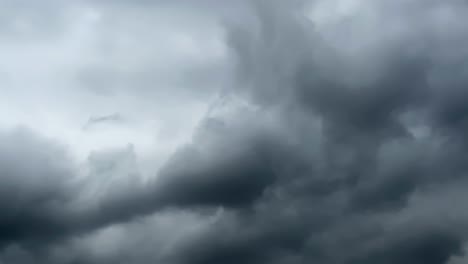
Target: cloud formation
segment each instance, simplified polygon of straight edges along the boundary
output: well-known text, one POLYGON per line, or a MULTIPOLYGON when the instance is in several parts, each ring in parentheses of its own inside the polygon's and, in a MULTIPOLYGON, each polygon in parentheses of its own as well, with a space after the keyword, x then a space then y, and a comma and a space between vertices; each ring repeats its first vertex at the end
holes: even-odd
POLYGON ((35 7, 22 1, 0 1, 14 16, 6 16, 0 34, 6 42, 0 46, 0 54, 10 56, 0 64, 0 80, 12 107, 0 106, 6 114, 0 114, 0 263, 166 263, 170 264, 253 263, 295 264, 310 263, 337 264, 387 263, 418 264, 457 264, 466 261, 465 250, 468 245, 466 201, 467 106, 468 31, 463 22, 468 10, 466 1, 388 1, 352 0, 314 1, 246 0, 228 4, 230 8, 209 0, 194 5, 188 1, 78 1, 71 3, 47 1, 35 7), (120 121, 122 115, 133 121, 109 129, 83 132, 81 126, 120 121), (102 117, 102 113, 119 113, 102 117))

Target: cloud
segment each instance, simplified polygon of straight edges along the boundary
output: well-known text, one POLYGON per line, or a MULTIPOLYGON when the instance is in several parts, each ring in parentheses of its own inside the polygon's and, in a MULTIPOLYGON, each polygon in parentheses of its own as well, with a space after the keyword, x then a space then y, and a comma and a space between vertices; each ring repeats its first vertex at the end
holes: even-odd
MULTIPOLYGON (((60 36, 65 40, 79 39, 90 45, 84 50, 63 44, 61 52, 71 58, 68 77, 57 82, 63 61, 58 56, 55 64, 48 60, 47 79, 27 71, 26 63, 17 62, 14 74, 8 74, 17 87, 31 87, 31 82, 21 83, 15 74, 26 72, 48 87, 62 83, 67 91, 42 89, 44 103, 51 96, 59 96, 65 103, 43 112, 43 116, 77 121, 78 126, 63 126, 58 130, 42 128, 41 123, 25 115, 20 105, 27 106, 28 93, 7 92, 12 96, 15 116, 29 125, 33 130, 4 130, 0 136, 0 263, 117 263, 260 263, 299 264, 304 263, 343 264, 372 263, 443 264, 463 261, 467 242, 465 205, 466 173, 466 71, 468 32, 463 22, 468 6, 462 1, 302 1, 256 1, 239 1, 229 13, 213 0, 196 7, 184 1, 164 2, 81 1, 77 6, 51 5, 78 15, 94 10, 94 18, 86 22, 71 19, 60 36), (113 139, 112 149, 93 142, 82 160, 74 158, 75 147, 69 138, 56 131, 71 131, 91 117, 89 123, 115 122, 121 115, 138 121, 125 126, 157 135, 157 128, 167 126, 164 140, 155 136, 157 145, 139 141, 140 135, 118 137, 109 129, 104 134, 113 139), (162 119, 154 126, 135 125, 149 123, 154 114, 162 119), (91 108, 82 109, 83 98, 92 98, 91 108), (72 55, 70 50, 88 56, 86 61, 72 55), (99 116, 102 112, 120 115, 99 116), (59 112, 69 119, 57 118, 59 112)), ((9 46, 0 49, 19 52, 21 48, 9 46)), ((3 126, 9 126, 14 117, 2 122, 3 126)))
POLYGON ((27 130, 22 129, 9 132, 2 132, 0 141, 1 147, 1 192, 2 200, 0 207, 2 214, 0 222, 1 243, 2 247, 13 241, 19 241, 44 237, 51 238, 63 232, 60 221, 64 216, 61 208, 65 207, 73 196, 74 190, 70 188, 73 175, 74 165, 64 156, 65 151, 54 143, 42 138, 27 130))
POLYGON ((105 123, 115 124, 116 123, 121 123, 127 121, 119 114, 117 113, 109 115, 96 117, 90 117, 90 118, 86 124, 84 125, 84 129, 86 129, 93 126, 105 123))

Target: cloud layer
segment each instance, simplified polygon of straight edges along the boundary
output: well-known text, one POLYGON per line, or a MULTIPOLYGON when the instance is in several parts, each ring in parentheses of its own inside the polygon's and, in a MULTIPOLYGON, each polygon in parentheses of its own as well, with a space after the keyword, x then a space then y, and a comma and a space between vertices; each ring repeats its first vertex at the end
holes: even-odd
POLYGON ((224 3, 206 0, 195 5, 189 1, 44 1, 39 4, 22 1, 0 0, 0 24, 0 80, 2 95, 0 105, 0 263, 67 263, 71 264, 126 263, 210 264, 215 263, 341 264, 392 263, 413 264, 457 264, 466 262, 465 250, 468 246, 466 198, 468 106, 468 31, 464 22, 468 9, 466 1, 343 0, 287 1, 248 0, 224 3))

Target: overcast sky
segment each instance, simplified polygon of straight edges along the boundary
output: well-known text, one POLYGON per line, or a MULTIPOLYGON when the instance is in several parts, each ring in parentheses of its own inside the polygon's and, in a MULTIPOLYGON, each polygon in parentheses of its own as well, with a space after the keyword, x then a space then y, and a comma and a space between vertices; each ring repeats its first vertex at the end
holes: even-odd
POLYGON ((0 0, 0 264, 145 264, 149 263, 178 264, 460 264, 468 262, 468 105, 468 2, 461 0, 198 0, 0 0))

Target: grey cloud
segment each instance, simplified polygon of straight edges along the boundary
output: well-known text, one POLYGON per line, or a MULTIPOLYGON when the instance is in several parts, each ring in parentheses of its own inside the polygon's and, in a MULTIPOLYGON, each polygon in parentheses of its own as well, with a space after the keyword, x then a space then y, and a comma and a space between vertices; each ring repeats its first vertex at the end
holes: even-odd
MULTIPOLYGON (((88 162, 93 176, 134 175, 114 182, 91 201, 91 206, 63 212, 55 207, 37 213, 31 204, 37 192, 48 205, 50 200, 69 201, 67 185, 42 186, 39 182, 25 180, 17 186, 33 186, 26 190, 23 214, 2 223, 5 260, 15 254, 27 264, 26 254, 11 245, 35 237, 58 236, 65 242, 84 234, 91 236, 98 230, 115 225, 133 225, 149 214, 167 214, 172 210, 200 214, 203 228, 174 242, 168 252, 140 250, 147 243, 160 247, 160 242, 149 239, 143 232, 151 229, 151 223, 121 242, 127 247, 104 258, 97 256, 85 257, 86 252, 71 247, 69 263, 105 263, 162 261, 175 264, 196 263, 295 263, 351 264, 364 263, 443 264, 462 259, 467 241, 465 204, 466 174, 466 113, 464 88, 468 82, 466 70, 468 32, 462 24, 468 8, 464 1, 367 1, 342 20, 313 24, 304 14, 306 2, 260 1, 242 1, 241 19, 225 19, 232 61, 236 66, 236 78, 224 91, 226 98, 239 98, 251 109, 247 111, 234 109, 235 115, 208 116, 200 124, 191 142, 179 148, 149 182, 139 182, 136 158, 131 147, 118 153, 94 153, 88 162), (56 225, 57 221, 65 226, 63 230, 40 233, 33 223, 56 225)), ((92 186, 92 181, 70 199, 75 206, 92 186)), ((71 175, 46 166, 44 175, 71 175)), ((19 171, 11 162, 14 175, 31 175, 26 171, 19 171)), ((6 191, 5 198, 13 201, 14 193, 6 191)), ((5 212, 12 212, 7 203, 0 204, 5 212)), ((313 1, 312 7, 326 1, 313 1)), ((1 163, 12 155, 7 152, 1 163)), ((56 246, 52 241, 43 248, 56 246)), ((230 101, 225 107, 234 107, 230 101)))
POLYGON ((0 167, 1 183, 1 198, 0 208, 1 212, 0 229, 0 242, 2 247, 12 241, 19 241, 25 239, 31 239, 50 238, 63 232, 59 218, 64 217, 62 209, 73 197, 74 190, 70 186, 74 171, 73 163, 64 156, 65 150, 27 130, 20 130, 9 132, 2 132, 1 137, 0 167))
MULTIPOLYGON (((251 140, 250 132, 244 137, 233 134, 231 143, 221 141, 210 146, 190 145, 178 151, 160 172, 157 178, 146 184, 138 180, 140 174, 132 145, 124 149, 91 154, 86 164, 88 180, 79 179, 74 162, 65 160, 66 150, 45 140, 31 132, 24 135, 16 131, 11 137, 16 140, 5 139, 4 157, 1 162, 8 162, 8 166, 3 166, 3 203, 2 235, 3 247, 16 243, 27 245, 31 242, 60 241, 70 236, 86 233, 110 225, 125 222, 166 208, 177 207, 184 208, 222 206, 237 208, 245 206, 261 196, 266 187, 275 180, 275 173, 272 168, 271 160, 264 156, 268 149, 264 147, 269 141, 251 140), (21 168, 21 162, 27 162, 28 166, 36 164, 35 168, 21 168), (42 149, 36 153, 30 149, 42 149), (27 155, 21 155, 21 151, 27 151, 27 155), (184 163, 185 167, 180 167, 179 163, 184 163), (214 151, 221 152, 213 156, 214 151)), ((222 137, 230 131, 222 130, 217 132, 222 137)), ((254 135, 258 138, 263 135, 254 135)))
MULTIPOLYGON (((250 99, 268 109, 282 107, 291 114, 295 110, 289 104, 302 105, 310 117, 309 123, 318 118, 323 126, 322 134, 308 133, 310 138, 323 137, 318 157, 308 156, 306 139, 300 147, 288 146, 295 155, 279 157, 280 164, 297 169, 282 171, 249 213, 240 213, 239 219, 231 220, 240 223, 231 233, 224 227, 207 235, 205 244, 194 241, 195 257, 190 255, 182 262, 223 263, 311 263, 446 263, 451 257, 461 254, 466 235, 460 226, 451 228, 450 224, 431 216, 407 222, 394 222, 399 212, 409 210, 417 212, 421 209, 408 204, 411 196, 419 191, 427 192, 430 198, 433 189, 453 181, 464 186, 463 147, 456 145, 459 140, 464 141, 458 130, 464 119, 463 98, 459 92, 451 98, 452 86, 457 92, 466 82, 466 75, 457 76, 457 82, 436 80, 442 53, 438 45, 446 40, 449 29, 442 32, 429 28, 436 19, 434 14, 442 9, 449 10, 450 18, 461 23, 466 6, 460 3, 416 3, 411 7, 404 2, 389 3, 367 3, 378 16, 382 31, 388 30, 390 39, 385 42, 376 41, 367 49, 357 50, 368 65, 359 68, 362 58, 354 59, 347 54, 347 42, 329 44, 330 39, 322 39, 320 29, 304 31, 304 21, 298 20, 282 4, 261 6, 260 25, 237 29, 232 37, 234 50, 239 55, 240 85, 247 87, 250 99), (300 228, 296 250, 289 250, 287 235, 271 238, 272 234, 284 227, 292 235, 296 226, 300 228), (277 225, 275 230, 264 229, 265 225, 282 218, 281 211, 289 206, 298 220, 277 225), (429 137, 414 135, 412 129, 422 124, 429 131, 429 137), (403 120, 408 113, 420 113, 418 122, 408 124, 403 120), (398 20, 407 26, 414 25, 416 31, 396 30, 392 26, 400 27, 398 20), (256 236, 244 239, 244 230, 252 228, 256 236), (440 97, 450 96, 446 104, 440 102, 440 97), (428 39, 435 39, 435 44, 424 43, 428 39), (448 123, 439 122, 446 118, 448 123)), ((362 17, 351 17, 345 28, 360 25, 362 17)), ((451 34, 463 34, 457 38, 458 43, 466 41, 467 31, 463 30, 451 34)), ((283 120, 283 125, 292 131, 291 120, 283 120)), ((461 65, 445 56, 444 63, 461 65)), ((362 41, 351 37, 350 43, 362 41)), ((453 51, 460 55, 465 53, 458 49, 453 51)), ((330 30, 341 30, 341 24, 330 30)), ((463 217, 455 208, 453 214, 463 217)), ((448 188, 443 196, 451 194, 448 188)))
POLYGON ((114 114, 103 116, 94 117, 90 117, 88 121, 86 123, 83 128, 86 129, 92 128, 94 126, 101 124, 115 124, 124 123, 127 121, 126 120, 123 116, 118 113, 114 113, 114 114))

